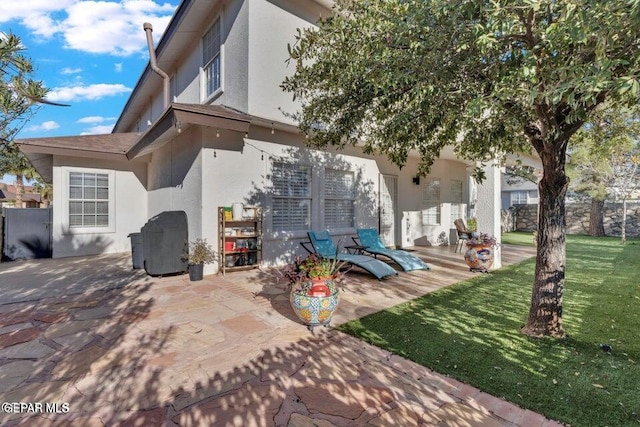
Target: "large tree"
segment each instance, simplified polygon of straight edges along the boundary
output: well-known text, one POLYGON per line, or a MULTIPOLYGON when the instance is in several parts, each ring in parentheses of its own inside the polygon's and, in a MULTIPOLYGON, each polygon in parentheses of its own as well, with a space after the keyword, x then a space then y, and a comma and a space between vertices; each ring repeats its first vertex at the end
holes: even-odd
POLYGON ((421 154, 420 172, 426 172, 445 145, 452 145, 460 157, 478 160, 504 152, 534 150, 543 164, 543 176, 539 183, 540 204, 536 266, 529 316, 522 332, 531 336, 565 336, 562 319, 565 272, 565 196, 568 184, 565 168, 567 148, 572 135, 582 126, 597 105, 608 99, 613 104, 638 102, 640 63, 639 57, 640 2, 636 0, 603 1, 599 0, 511 0, 405 0, 339 0, 331 16, 321 20, 315 29, 301 29, 290 52, 296 71, 282 85, 302 102, 297 117, 302 130, 309 133, 314 146, 362 144, 366 153, 385 153, 395 164, 403 166, 411 149, 421 154))
POLYGON ((23 55, 25 48, 17 36, 0 32, 0 173, 16 174, 16 206, 22 207, 23 177, 32 178, 34 172, 30 163, 13 142, 15 136, 34 113, 38 105, 44 100, 47 90, 40 81, 34 80, 31 76, 34 70, 30 59, 23 55))
POLYGON ((605 104, 595 112, 588 122, 578 131, 572 140, 571 154, 567 172, 571 179, 570 191, 574 192, 578 197, 583 196, 591 200, 589 235, 600 236, 605 234, 603 219, 604 201, 609 200, 622 201, 624 206, 640 180, 634 160, 638 155, 640 136, 640 108, 637 104, 629 108, 611 108, 605 104))

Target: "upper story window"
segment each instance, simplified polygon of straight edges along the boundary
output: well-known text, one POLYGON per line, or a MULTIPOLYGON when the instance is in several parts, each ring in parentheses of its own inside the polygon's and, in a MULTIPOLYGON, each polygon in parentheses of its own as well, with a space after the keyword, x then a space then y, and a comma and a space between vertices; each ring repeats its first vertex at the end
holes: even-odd
POLYGON ((212 26, 202 38, 202 56, 204 87, 204 99, 208 98, 221 88, 221 27, 220 18, 217 18, 212 26))
POLYGON ((355 184, 353 171, 346 171, 329 169, 325 169, 324 190, 324 220, 326 228, 330 229, 353 228, 355 221, 355 184))
POLYGON ((69 172, 69 189, 68 224, 70 228, 83 228, 106 227, 110 227, 110 190, 109 175, 105 173, 73 172, 69 172))
POLYGON ((312 172, 309 166, 279 162, 274 162, 272 170, 272 184, 273 188, 272 207, 272 231, 305 231, 311 229, 311 207, 312 199, 311 192, 312 172))
POLYGON ((423 190, 423 200, 422 219, 424 225, 439 225, 441 220, 440 188, 440 179, 429 179, 424 183, 423 190))

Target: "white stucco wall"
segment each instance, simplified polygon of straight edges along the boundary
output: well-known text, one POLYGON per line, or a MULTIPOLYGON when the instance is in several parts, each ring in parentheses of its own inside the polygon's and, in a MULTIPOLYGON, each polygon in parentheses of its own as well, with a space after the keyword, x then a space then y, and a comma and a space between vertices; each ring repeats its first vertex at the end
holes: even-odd
POLYGON ((202 205, 202 165, 200 153, 200 131, 196 127, 191 127, 179 135, 175 140, 166 144, 152 154, 148 169, 148 218, 152 217, 163 211, 185 211, 187 215, 189 240, 201 237, 202 223, 201 209, 202 205))
POLYGON ((138 232, 147 219, 146 164, 139 162, 130 162, 54 156, 53 171, 53 185, 55 190, 53 196, 53 258, 109 253, 126 252, 131 250, 129 233, 138 232), (68 181, 68 171, 79 171, 111 174, 114 185, 112 191, 114 199, 110 206, 113 210, 113 222, 110 227, 103 229, 82 230, 66 227, 69 198, 68 181))
MULTIPOLYGON (((248 108, 248 58, 249 54, 248 39, 248 22, 249 6, 247 0, 232 0, 227 2, 221 2, 210 13, 200 28, 191 28, 193 39, 189 49, 184 52, 177 68, 164 70, 173 79, 172 95, 170 102, 205 104, 222 104, 246 112, 248 108), (219 16, 221 20, 222 32, 221 51, 222 67, 221 90, 205 100, 202 96, 201 74, 202 60, 202 51, 201 38, 219 16)), ((141 131, 145 131, 160 115, 164 111, 162 87, 159 78, 153 77, 154 81, 158 83, 157 90, 145 110, 141 115, 141 131)))
POLYGON ((287 122, 292 122, 282 112, 294 113, 298 104, 293 102, 291 93, 284 93, 280 86, 287 75, 291 75, 295 70, 295 62, 287 65, 286 61, 289 57, 287 45, 295 43, 295 37, 298 28, 312 27, 318 20, 320 16, 329 16, 331 12, 321 7, 315 2, 250 0, 249 27, 249 98, 248 113, 269 119, 287 122))
MULTIPOLYGON (((449 179, 457 179, 463 182, 464 206, 468 201, 467 169, 465 163, 449 160, 437 160, 430 176, 441 179, 441 225, 423 225, 421 212, 424 177, 420 186, 412 182, 417 166, 417 160, 413 159, 401 170, 381 156, 371 158, 362 154, 358 148, 349 147, 343 151, 324 152, 306 148, 304 136, 278 131, 271 135, 270 129, 253 127, 247 140, 242 133, 227 131, 220 132, 220 137, 216 137, 214 128, 203 132, 204 148, 202 155, 203 188, 202 199, 202 235, 217 248, 218 244, 217 206, 230 206, 235 202, 264 207, 264 265, 271 265, 289 261, 295 254, 302 255, 306 252, 300 247, 300 240, 306 240, 306 232, 271 232, 270 203, 269 189, 272 161, 285 160, 312 166, 312 209, 311 220, 313 229, 324 229, 322 202, 323 183, 321 179, 325 167, 353 171, 357 183, 355 228, 331 231, 336 241, 343 239, 343 245, 352 243, 350 237, 355 234, 355 229, 369 227, 378 228, 379 174, 394 175, 398 181, 398 208, 395 227, 402 227, 402 241, 396 242, 400 246, 431 245, 440 243, 439 239, 447 241, 452 227, 451 212, 449 208, 449 179)), ((217 265, 208 267, 209 272, 217 271, 217 265)))
MULTIPOLYGON (((484 167, 486 178, 483 182, 478 185, 478 192, 477 209, 476 214, 478 231, 496 237, 499 244, 501 241, 501 215, 500 211, 501 203, 501 167, 496 161, 495 163, 490 163, 484 167)), ((494 249, 494 260, 491 269, 497 269, 501 267, 501 250, 499 246, 494 249)))

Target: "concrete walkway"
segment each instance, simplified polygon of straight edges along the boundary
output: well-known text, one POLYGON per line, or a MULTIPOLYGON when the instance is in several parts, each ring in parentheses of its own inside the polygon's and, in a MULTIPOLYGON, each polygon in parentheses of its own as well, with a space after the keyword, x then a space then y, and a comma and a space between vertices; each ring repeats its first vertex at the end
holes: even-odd
MULTIPOLYGON (((0 410, 0 425, 143 426, 354 426, 416 425, 433 426, 559 426, 554 422, 334 330, 318 327, 312 333, 296 319, 289 305, 285 284, 269 270, 208 276, 201 282, 189 282, 187 275, 155 278, 132 268, 129 254, 84 258, 0 263, 0 402, 15 403, 0 410)), ((462 255, 447 248, 429 248, 415 252, 430 264, 433 270, 408 273, 380 282, 353 270, 342 285, 341 303, 333 323, 337 324, 374 312, 473 276, 462 262, 462 255)), ((503 259, 506 264, 533 255, 531 248, 503 247, 503 259)))

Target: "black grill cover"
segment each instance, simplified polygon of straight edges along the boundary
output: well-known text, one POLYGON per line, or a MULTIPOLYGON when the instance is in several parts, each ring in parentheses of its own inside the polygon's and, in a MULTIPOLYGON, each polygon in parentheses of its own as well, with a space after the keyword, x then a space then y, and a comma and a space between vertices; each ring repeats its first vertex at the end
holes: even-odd
POLYGON ((141 229, 145 271, 150 275, 155 276, 187 272, 188 266, 187 260, 183 259, 183 255, 188 252, 188 233, 187 216, 184 211, 165 211, 151 218, 141 229))

